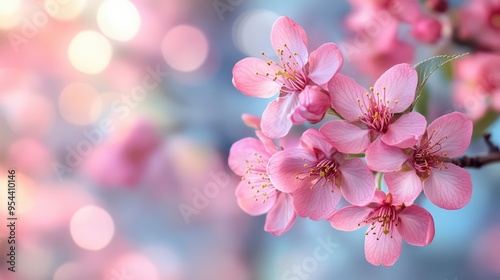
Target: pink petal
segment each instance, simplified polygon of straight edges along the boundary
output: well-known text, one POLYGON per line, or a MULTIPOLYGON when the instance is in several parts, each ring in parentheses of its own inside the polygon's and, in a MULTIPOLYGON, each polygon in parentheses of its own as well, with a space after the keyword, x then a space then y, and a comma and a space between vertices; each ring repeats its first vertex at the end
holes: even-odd
POLYGON ((333 186, 333 193, 332 190, 332 184, 327 184, 323 186, 320 183, 313 187, 310 185, 304 185, 293 192, 293 201, 294 207, 298 215, 302 217, 308 217, 313 220, 318 220, 327 218, 333 213, 341 198, 341 192, 337 187, 333 186))
POLYGON ((392 266, 396 262, 399 257, 401 253, 402 245, 402 238, 396 229, 392 233, 392 239, 390 234, 384 234, 379 232, 383 230, 377 224, 376 235, 369 231, 365 238, 365 254, 367 261, 372 264, 377 266, 381 264, 385 266, 392 266))
MULTIPOLYGON (((303 119, 307 120, 312 123, 320 122, 330 107, 330 95, 324 90, 318 86, 307 86, 299 95, 299 105, 296 109, 295 113, 299 114, 303 119)), ((293 121, 296 123, 301 123, 305 121, 293 121)))
POLYGON ((307 42, 307 36, 305 32, 302 27, 292 20, 290 18, 282 16, 276 20, 272 28, 271 35, 271 39, 272 45, 274 50, 283 50, 283 57, 287 60, 289 56, 293 56, 291 62, 297 62, 299 67, 305 65, 308 59, 307 42), (297 56, 293 55, 297 52, 297 56))
POLYGON ((251 189, 251 186, 245 181, 241 181, 238 185, 236 189, 235 194, 237 197, 237 202, 241 209, 247 213, 247 214, 255 216, 263 214, 268 212, 274 205, 276 200, 276 196, 270 197, 263 203, 261 199, 255 200, 254 196, 255 194, 255 189, 251 189))
POLYGON ((376 190, 373 198, 373 202, 379 204, 383 204, 387 197, 387 195, 384 191, 380 190, 376 190))
POLYGON ((307 149, 313 153, 319 151, 328 157, 335 153, 336 151, 335 147, 329 143, 329 142, 321 132, 316 129, 312 128, 305 131, 301 137, 301 146, 306 149, 307 149))
POLYGON ((405 154, 402 149, 394 147, 389 146, 383 143, 380 139, 376 139, 367 149, 365 155, 368 168, 375 171, 382 172, 391 172, 395 171, 400 170, 404 162, 408 159, 408 155, 405 154))
POLYGON ((365 97, 366 90, 355 82, 352 78, 345 76, 341 74, 336 74, 328 84, 328 89, 331 96, 332 104, 331 103, 332 108, 344 118, 349 121, 358 121, 360 116, 364 114, 361 109, 359 104, 357 100, 365 97))
POLYGON ((447 168, 442 170, 432 169, 431 174, 424 183, 423 188, 425 194, 429 199, 433 203, 439 207, 451 210, 459 209, 465 206, 470 200, 472 192, 472 183, 470 174, 464 169, 452 164, 446 164, 447 168))
POLYGON ((290 94, 286 96, 279 97, 275 100, 269 103, 263 114, 261 126, 262 126, 262 132, 267 136, 271 138, 280 138, 285 136, 289 131, 292 126, 292 122, 290 116, 298 105, 298 98, 296 94, 290 94))
POLYGON ((240 140, 234 143, 231 148, 228 159, 228 166, 232 169, 234 173, 240 176, 244 176, 251 161, 255 161, 256 158, 254 154, 256 153, 262 156, 267 161, 270 156, 264 147, 263 143, 257 139, 248 137, 240 140))
POLYGON ((332 216, 328 219, 331 223, 332 227, 338 230, 347 231, 352 231, 364 226, 364 223, 361 223, 365 220, 372 210, 372 209, 368 207, 350 206, 342 208, 332 214, 332 216))
POLYGON ((278 146, 282 148, 280 149, 291 149, 300 148, 300 137, 294 135, 290 135, 289 137, 282 138, 277 141, 278 142, 278 146))
POLYGON ((305 185, 310 186, 310 180, 306 180, 296 179, 297 174, 305 171, 305 164, 311 165, 316 163, 316 158, 305 150, 301 149, 289 149, 287 150, 279 151, 270 158, 267 169, 269 175, 272 183, 277 190, 287 193, 291 193, 295 191, 299 188, 305 185))
POLYGON ((366 166, 364 162, 361 159, 357 158, 348 160, 338 168, 340 170, 342 179, 341 184, 341 190, 344 197, 351 204, 359 206, 365 205, 371 201, 375 193, 376 188, 375 181, 373 174, 366 166))
POLYGON ((397 16, 402 20, 409 23, 414 23, 424 15, 422 12, 419 1, 415 0, 405 0, 407 1, 402 1, 397 4, 400 11, 397 16))
POLYGON ((326 43, 321 46, 316 50, 311 53, 309 59, 309 79, 318 85, 323 85, 330 81, 334 74, 338 72, 341 67, 343 63, 343 58, 341 53, 337 46, 333 43, 326 43))
POLYGON ((468 148, 471 140, 473 124, 464 114, 458 112, 455 112, 439 117, 430 124, 427 130, 428 136, 432 135, 432 140, 434 144, 441 140, 441 154, 447 153, 445 157, 453 158, 462 155, 468 148))
POLYGON ((410 244, 416 246, 425 246, 430 244, 433 240, 435 231, 433 218, 430 213, 423 208, 417 205, 412 205, 407 207, 400 212, 399 217, 400 221, 397 227, 397 229, 402 236, 405 241, 410 244))
POLYGON ((273 80, 273 78, 265 77, 266 73, 273 75, 278 70, 274 64, 268 65, 266 61, 256 58, 250 57, 239 61, 235 65, 232 72, 233 74, 233 83, 236 88, 246 95, 254 97, 264 98, 268 98, 273 96, 280 91, 281 85, 273 80))
POLYGON ((413 103, 415 96, 418 78, 416 70, 410 65, 405 63, 403 64, 399 64, 394 66, 385 72, 376 82, 374 86, 374 91, 379 92, 384 101, 389 101, 390 105, 397 101, 397 104, 389 107, 394 109, 391 112, 396 113, 402 112, 408 108, 413 103))
POLYGON ((403 203, 406 205, 411 205, 418 196, 422 190, 422 182, 420 178, 413 169, 405 172, 396 172, 388 173, 384 174, 384 179, 387 185, 389 191, 393 196, 393 205, 399 205, 403 203))
POLYGON ((296 218, 296 213, 293 206, 292 196, 289 194, 279 193, 275 204, 272 208, 267 215, 266 220, 264 227, 264 230, 276 236, 282 235, 291 228, 296 218))
POLYGON ((266 136, 259 130, 257 130, 256 133, 257 136, 261 142, 262 142, 265 149, 269 155, 271 155, 277 152, 278 150, 274 141, 266 136))
POLYGON ((407 148, 412 146, 416 144, 425 131, 427 123, 424 116, 417 112, 412 112, 403 115, 397 120, 388 126, 387 132, 383 135, 382 135, 381 139, 386 145, 402 148, 407 148))
POLYGON ((242 119, 246 126, 259 130, 262 128, 260 128, 261 118, 257 117, 253 115, 244 113, 243 115, 242 113, 242 119))
POLYGON ((346 121, 340 120, 336 120, 325 123, 320 129, 320 130, 334 145, 340 152, 348 154, 355 154, 360 153, 365 151, 370 144, 369 131, 368 129, 363 129, 346 121))

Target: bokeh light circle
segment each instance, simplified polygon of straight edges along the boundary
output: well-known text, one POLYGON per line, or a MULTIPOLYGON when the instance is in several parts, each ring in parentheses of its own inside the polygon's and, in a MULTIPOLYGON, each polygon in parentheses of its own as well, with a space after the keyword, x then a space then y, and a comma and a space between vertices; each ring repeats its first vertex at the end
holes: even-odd
POLYGON ((81 32, 74 37, 69 46, 68 52, 68 56, 71 63, 76 69, 84 73, 91 74, 96 74, 102 72, 108 65, 111 59, 113 51, 112 47, 108 39, 98 32, 88 30, 81 32))
POLYGON ((97 22, 101 31, 108 37, 118 41, 127 41, 134 37, 140 29, 141 19, 139 12, 132 2, 125 0, 104 0, 99 7, 97 14, 97 22))
POLYGON ((102 111, 102 103, 98 92, 90 85, 83 83, 73 83, 66 87, 61 93, 59 97, 59 109, 62 117, 69 123, 77 125, 87 125, 93 123, 98 118, 102 111))
POLYGON ((209 43, 204 33, 199 29, 195 27, 187 25, 178 25, 167 32, 162 43, 162 53, 165 60, 171 67, 179 71, 188 72, 196 70, 206 61, 209 50, 209 43))
POLYGON ((129 254, 122 255, 113 262, 111 264, 110 269, 102 279, 110 279, 112 277, 118 278, 118 276, 122 276, 122 278, 132 279, 136 279, 159 280, 159 273, 157 268, 149 258, 142 254, 138 253, 127 253, 129 254))
POLYGON ((52 0, 45 0, 44 5, 45 11, 53 18, 58 20, 67 21, 72 20, 78 17, 84 10, 87 4, 87 0, 72 0, 68 1, 52 0))
POLYGON ((89 279, 88 274, 89 269, 87 268, 82 264, 74 262, 68 262, 58 267, 53 276, 53 280, 69 280, 67 279, 76 280, 85 280, 89 279))
POLYGON ((90 205, 79 209, 73 216, 70 223, 70 229, 71 235, 75 243, 83 249, 92 250, 99 250, 105 247, 111 240, 114 234, 115 230, 113 219, 105 210, 96 206, 90 205))
POLYGON ((12 91, 2 100, 0 100, 0 107, 5 115, 7 121, 14 132, 21 134, 39 136, 46 135, 50 130, 54 121, 54 108, 51 100, 44 95, 31 92, 35 91, 28 86, 17 91, 12 91))
POLYGON ((233 42, 240 51, 249 56, 258 56, 263 51, 270 54, 275 54, 271 46, 270 37, 271 30, 274 23, 279 16, 278 14, 265 10, 252 10, 243 14, 236 20, 232 30, 233 42))
POLYGON ((19 23, 21 16, 22 0, 5 0, 0 2, 0 29, 8 29, 14 27, 19 23))

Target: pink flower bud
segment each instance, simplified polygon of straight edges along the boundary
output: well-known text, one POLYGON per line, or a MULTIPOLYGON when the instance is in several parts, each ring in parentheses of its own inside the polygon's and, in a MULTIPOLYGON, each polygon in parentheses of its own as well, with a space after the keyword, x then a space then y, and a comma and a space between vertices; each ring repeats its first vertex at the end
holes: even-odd
POLYGON ((432 44, 439 40, 441 36, 441 31, 442 27, 441 23, 437 20, 432 18, 424 18, 415 22, 411 31, 412 35, 418 40, 425 43, 432 44))
POLYGON ((330 97, 328 93, 318 86, 308 86, 299 96, 299 106, 295 109, 294 115, 298 114, 300 117, 296 116, 292 119, 301 119, 301 117, 307 120, 312 123, 318 122, 322 120, 326 112, 330 107, 330 97))

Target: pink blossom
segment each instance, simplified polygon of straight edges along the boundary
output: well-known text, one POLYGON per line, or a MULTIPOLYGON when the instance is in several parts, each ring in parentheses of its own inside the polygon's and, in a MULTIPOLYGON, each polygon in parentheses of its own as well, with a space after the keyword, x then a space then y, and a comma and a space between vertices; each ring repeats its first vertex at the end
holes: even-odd
POLYGON ((457 81, 455 82, 454 93, 455 102, 464 110, 471 119, 476 120, 483 116, 489 108, 493 109, 500 112, 500 55, 492 53, 476 53, 457 60, 455 69, 457 81))
POLYGON ((126 186, 130 187, 137 186, 141 181, 147 172, 151 158, 160 146, 161 138, 153 124, 148 120, 137 120, 124 134, 114 140, 107 141, 101 146, 96 147, 96 151, 90 155, 84 166, 84 171, 101 184, 108 186, 126 186))
POLYGON ((480 49, 491 50, 500 50, 500 36, 498 36, 500 29, 500 0, 470 0, 461 8, 457 22, 459 25, 457 34, 460 39, 466 41, 470 41, 480 49))
POLYGON ((281 235, 290 229, 296 219, 296 214, 292 206, 292 196, 278 191, 270 180, 267 169, 269 158, 278 151, 276 146, 273 141, 265 136, 258 130, 257 134, 260 139, 250 138, 245 138, 233 144, 231 148, 228 162, 230 167, 237 175, 242 176, 242 180, 238 185, 235 194, 237 197, 237 202, 241 209, 251 215, 259 215, 267 213, 267 215, 264 229, 274 235, 281 235))
POLYGON ((441 22, 434 18, 428 17, 424 17, 419 19, 413 24, 411 32, 412 36, 418 40, 424 43, 431 44, 435 43, 441 38, 441 34, 442 26, 441 22))
POLYGON ((377 190, 371 203, 361 206, 347 206, 335 212, 329 219, 333 227, 339 230, 348 231, 352 231, 366 225, 368 226, 365 239, 365 254, 367 261, 374 265, 392 266, 397 260, 401 253, 403 239, 411 245, 418 246, 425 246, 430 244, 433 240, 435 231, 433 218, 430 213, 421 207, 416 205, 407 206, 395 203, 391 193, 386 194, 382 191, 377 190))
MULTIPOLYGON (((357 24, 358 27, 366 26, 368 22, 376 20, 387 14, 391 17, 400 22, 406 22, 411 23, 423 15, 421 8, 417 0, 407 0, 403 1, 391 0, 349 0, 355 9, 353 14, 349 17, 356 18, 363 14, 365 19, 357 24), (371 13, 371 16, 366 16, 371 13)), ((353 23, 350 19, 349 22, 353 23)), ((353 28, 353 25, 349 26, 353 28)))
POLYGON ((418 40, 425 43, 435 43, 441 36, 441 24, 437 19, 426 14, 418 1, 414 0, 397 1, 393 0, 351 0, 352 5, 355 7, 354 11, 349 17, 347 23, 350 28, 357 33, 364 32, 371 35, 374 39, 378 39, 379 35, 383 35, 391 25, 396 25, 396 30, 399 23, 407 23, 411 25, 413 30, 412 35, 418 40))
POLYGON ((287 17, 280 17, 273 26, 271 34, 271 42, 279 58, 277 63, 264 55, 266 59, 246 58, 236 63, 233 69, 233 83, 236 88, 248 96, 263 98, 269 98, 279 92, 278 98, 271 102, 263 113, 262 124, 262 132, 267 136, 273 138, 281 138, 287 134, 293 123, 302 123, 306 120, 313 122, 319 122, 329 108, 323 102, 328 96, 326 85, 342 65, 343 61, 342 55, 336 45, 332 43, 327 43, 321 46, 309 55, 307 48, 307 36, 304 30, 296 23, 287 17))
POLYGON ((408 43, 398 39, 398 25, 396 21, 383 26, 385 31, 374 38, 365 33, 359 33, 349 42, 343 44, 344 56, 347 59, 351 59, 357 68, 363 73, 370 75, 374 80, 394 65, 412 61, 414 56, 414 47, 408 43))
POLYGON ((324 219, 333 213, 340 200, 342 194, 347 201, 356 205, 364 205, 372 199, 375 189, 375 181, 372 173, 360 159, 347 159, 347 155, 337 151, 333 145, 316 129, 309 129, 301 136, 301 147, 296 149, 285 149, 274 154, 269 161, 268 170, 272 184, 279 190, 293 195, 293 204, 298 216, 309 217, 314 220, 324 219))
POLYGON ((377 153, 367 155, 366 159, 369 167, 376 171, 389 172, 383 175, 390 192, 398 197, 397 203, 411 204, 420 193, 422 189, 431 202, 444 209, 458 209, 463 207, 470 201, 472 189, 472 183, 470 175, 466 170, 451 163, 451 159, 462 155, 467 149, 470 144, 473 124, 463 113, 454 112, 440 117, 430 124, 418 143, 413 147, 406 149, 379 146, 377 153))
POLYGON ((376 152, 375 146, 380 141, 385 145, 404 148, 414 145, 425 129, 425 118, 417 112, 412 112, 401 115, 396 115, 405 111, 414 101, 417 82, 417 74, 414 68, 407 64, 399 64, 386 71, 376 82, 374 86, 367 92, 351 78, 339 74, 334 77, 329 84, 332 101, 332 108, 346 119, 331 121, 323 125, 320 130, 341 152, 346 153, 376 152))

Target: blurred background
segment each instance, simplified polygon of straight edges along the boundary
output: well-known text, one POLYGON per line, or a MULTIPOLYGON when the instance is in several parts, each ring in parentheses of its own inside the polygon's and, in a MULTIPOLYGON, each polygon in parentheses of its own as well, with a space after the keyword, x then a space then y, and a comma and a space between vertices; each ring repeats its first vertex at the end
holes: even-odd
MULTIPOLYGON (((262 279, 500 279, 500 164, 491 164, 479 170, 471 170, 474 186, 471 203, 461 210, 448 211, 435 207, 423 196, 417 201, 434 216, 436 227, 434 242, 423 248, 404 245, 401 257, 393 267, 374 267, 364 259, 364 230, 353 232, 337 232, 325 221, 315 222, 299 218, 289 232, 277 238, 263 230, 265 217, 250 217, 237 206, 234 191, 239 180, 227 166, 228 151, 234 141, 255 135, 241 120, 242 112, 260 116, 269 101, 245 96, 232 87, 232 66, 246 56, 260 56, 261 51, 273 53, 269 37, 272 24, 281 15, 289 16, 301 25, 308 34, 310 52, 325 42, 336 42, 346 56, 342 73, 354 76, 367 87, 387 68, 399 62, 415 63, 433 55, 472 52, 470 56, 491 55, 491 59, 469 60, 467 65, 454 64, 430 78, 424 111, 429 121, 454 109, 465 112, 484 129, 493 133, 493 142, 500 144, 500 122, 496 121, 500 88, 499 63, 484 66, 498 57, 497 43, 471 37, 482 33, 500 37, 500 5, 494 1, 449 1, 444 12, 430 1, 420 3, 418 21, 397 15, 374 22, 374 14, 385 9, 373 6, 387 1, 353 1, 173 0, 0 0, 0 181, 0 279, 102 280, 262 279), (16 170, 16 273, 8 272, 7 170, 16 170), (487 24, 467 33, 457 24, 464 21, 464 9, 475 12, 466 27, 485 19, 487 24), (326 256, 324 260, 314 258, 319 247, 326 256), (491 5, 484 12, 480 6, 491 5)), ((467 152, 472 155, 487 152, 487 146, 478 137, 467 152)), ((293 130, 298 135, 305 129, 320 125, 301 125, 293 130)))

